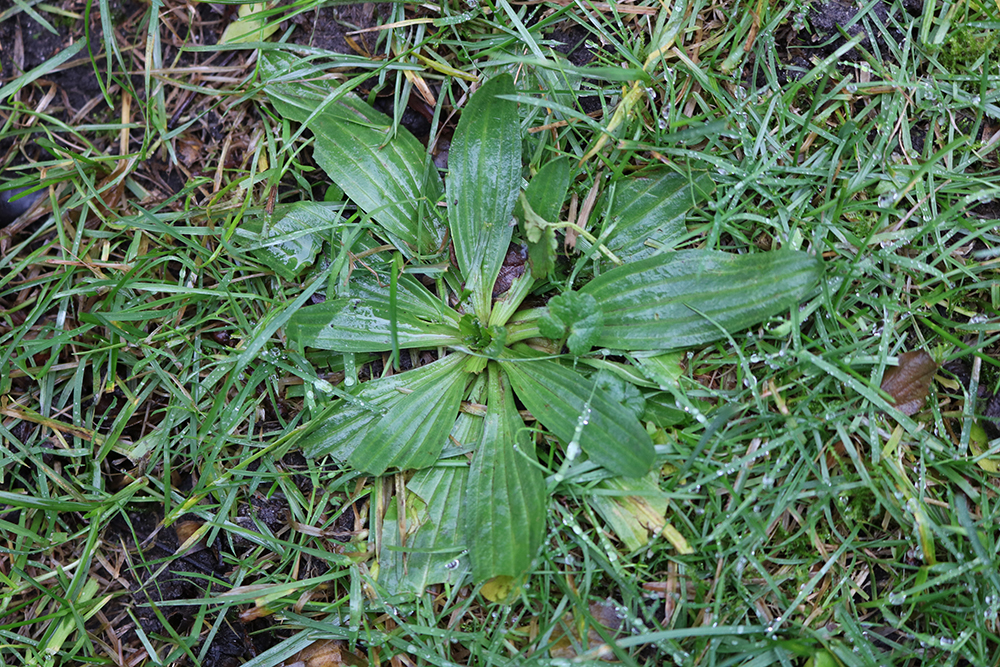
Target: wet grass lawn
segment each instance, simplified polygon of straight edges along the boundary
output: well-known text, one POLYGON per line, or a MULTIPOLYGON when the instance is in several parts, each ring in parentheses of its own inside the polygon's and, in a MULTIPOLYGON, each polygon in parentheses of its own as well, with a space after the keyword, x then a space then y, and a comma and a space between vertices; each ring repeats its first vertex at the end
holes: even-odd
POLYGON ((937 2, 522 2, 367 4, 13 0, 0 9, 0 663, 36 665, 576 665, 988 665, 1000 663, 1000 344, 999 254, 1000 14, 992 4, 937 2))

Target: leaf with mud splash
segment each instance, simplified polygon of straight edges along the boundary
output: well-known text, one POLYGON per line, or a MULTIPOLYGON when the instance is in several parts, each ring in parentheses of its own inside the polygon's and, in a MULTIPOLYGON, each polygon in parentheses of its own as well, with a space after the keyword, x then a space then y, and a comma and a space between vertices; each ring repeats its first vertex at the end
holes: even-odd
POLYGON ((920 411, 929 392, 931 382, 938 368, 937 362, 924 350, 906 352, 898 356, 898 366, 889 368, 884 373, 881 389, 892 397, 897 408, 906 415, 913 415, 920 411))

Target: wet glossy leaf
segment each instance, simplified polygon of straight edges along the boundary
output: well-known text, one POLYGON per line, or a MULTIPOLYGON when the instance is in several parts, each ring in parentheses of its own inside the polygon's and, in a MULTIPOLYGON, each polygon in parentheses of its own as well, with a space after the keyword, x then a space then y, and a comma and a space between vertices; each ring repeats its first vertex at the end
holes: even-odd
MULTIPOLYGON (((413 276, 405 273, 398 277, 397 290, 397 309, 420 320, 457 326, 460 318, 457 312, 443 304, 440 298, 433 294, 413 276)), ((376 277, 369 271, 357 271, 350 276, 346 296, 359 299, 370 305, 376 305, 387 312, 390 305, 389 282, 390 278, 388 270, 376 277)))
POLYGON ((689 250, 661 254, 607 271, 583 287, 579 292, 593 295, 604 312, 605 324, 596 342, 597 346, 625 350, 650 350, 682 348, 723 338, 724 333, 742 330, 797 305, 817 292, 823 268, 822 261, 803 252, 782 250, 744 255, 705 250, 689 250))
MULTIPOLYGON (((670 248, 686 231, 684 220, 686 212, 709 197, 716 185, 705 172, 690 174, 679 174, 665 166, 646 170, 617 182, 613 191, 606 194, 604 201, 605 206, 604 229, 612 229, 603 243, 625 262, 638 260, 670 248)), ((585 240, 580 240, 581 248, 589 247, 585 240)))
MULTIPOLYGON (((289 339, 305 346, 344 352, 374 352, 392 350, 390 309, 358 298, 340 298, 300 309, 290 319, 286 329, 289 339)), ((454 345, 460 343, 457 329, 453 326, 420 320, 412 314, 402 310, 397 313, 396 320, 399 346, 403 349, 410 348, 454 345)))
POLYGON ((346 195, 377 222, 408 256, 420 253, 431 255, 439 253, 445 230, 431 217, 434 204, 443 192, 442 183, 433 165, 429 167, 425 149, 415 137, 402 127, 393 128, 392 120, 348 93, 334 100, 337 94, 328 81, 277 83, 300 68, 305 78, 313 71, 311 66, 287 54, 269 52, 261 55, 261 76, 269 99, 280 114, 288 119, 307 124, 315 138, 314 157, 329 177, 341 187, 346 195), (421 201, 425 202, 425 215, 421 215, 421 201))
POLYGON ((636 477, 646 474, 651 468, 654 458, 654 451, 651 439, 642 425, 629 410, 612 400, 591 380, 551 359, 539 358, 522 345, 510 354, 515 357, 501 362, 518 397, 535 418, 560 439, 567 443, 573 440, 582 414, 586 422, 579 433, 579 446, 595 462, 616 474, 628 477, 636 477))
MULTIPOLYGON (((416 472, 405 484, 408 494, 407 513, 415 515, 412 523, 407 519, 405 544, 401 541, 396 503, 390 505, 383 523, 383 547, 379 557, 380 570, 379 583, 398 593, 422 594, 429 585, 445 582, 456 583, 469 574, 471 566, 468 555, 469 545, 462 531, 462 512, 469 467, 452 465, 460 459, 452 459, 447 466, 436 466, 416 472)), ((447 446, 441 456, 461 455, 474 449, 482 439, 484 417, 461 412, 457 417, 449 439, 453 446, 447 446)), ((472 403, 484 404, 486 400, 486 375, 477 380, 468 397, 472 403)))
POLYGON ((387 509, 383 522, 382 554, 379 559, 380 568, 379 583, 398 594, 421 595, 429 585, 445 582, 457 582, 469 572, 468 557, 462 555, 467 543, 459 530, 463 500, 467 479, 468 467, 430 467, 417 472, 406 482, 407 502, 406 538, 405 543, 400 540, 399 511, 398 499, 394 499, 387 509))
POLYGON ((531 180, 525 192, 525 198, 537 215, 548 221, 553 222, 557 220, 561 212, 571 180, 571 160, 567 157, 562 157, 548 162, 542 166, 531 180))
POLYGON ((898 365, 885 369, 881 389, 892 397, 897 408, 906 415, 913 415, 921 410, 929 392, 931 382, 938 368, 938 364, 934 361, 930 354, 923 350, 905 352, 898 356, 898 365))
POLYGON ((513 78, 505 74, 487 81, 473 96, 463 111, 449 151, 449 177, 447 183, 447 196, 450 226, 456 257, 467 288, 471 291, 475 313, 482 321, 487 321, 492 298, 492 289, 507 251, 512 234, 511 222, 514 203, 520 191, 521 177, 521 143, 516 103, 496 96, 514 94, 513 78))
POLYGON ((685 353, 679 351, 662 353, 652 356, 642 356, 635 359, 637 365, 649 379, 659 384, 661 388, 674 387, 678 386, 679 378, 684 375, 685 359, 685 353))
POLYGON ((421 385, 403 396, 372 426, 368 435, 349 457, 348 463, 357 470, 379 476, 391 467, 402 470, 423 468, 435 463, 448 440, 448 436, 454 425, 468 377, 464 372, 453 372, 421 385))
MULTIPOLYGON (((644 411, 640 420, 651 422, 657 426, 664 428, 688 422, 692 419, 692 415, 681 407, 678 407, 677 400, 673 394, 668 392, 656 392, 645 397, 644 411)), ((709 402, 696 400, 691 402, 703 413, 710 412, 714 405, 709 402)))
POLYGON ((571 353, 577 357, 588 353, 596 342, 604 324, 603 313, 593 296, 576 292, 566 292, 551 298, 547 305, 547 311, 539 320, 539 328, 541 335, 556 341, 565 339, 571 353))
POLYGON ((534 446, 518 413, 511 391, 496 362, 489 362, 488 403, 482 438, 472 460, 464 504, 464 537, 473 548, 470 553, 474 579, 478 581, 500 577, 519 578, 527 572, 542 542, 545 528, 545 508, 547 493, 544 480, 538 468, 532 463, 535 459, 534 446))
POLYGON ((646 401, 638 387, 608 370, 601 370, 590 377, 598 387, 604 391, 608 398, 622 405, 638 419, 644 414, 646 401))
MULTIPOLYGON (((569 158, 563 157, 546 163, 531 180, 524 194, 525 199, 533 213, 541 219, 548 222, 557 222, 571 181, 571 167, 569 158)), ((514 212, 520 223, 521 236, 527 241, 532 276, 536 278, 544 278, 553 270, 557 246, 555 230, 549 226, 543 229, 536 226, 529 232, 530 224, 526 217, 526 210, 518 203, 514 212)))
POLYGON ((383 415, 406 396, 405 391, 415 391, 426 385, 439 383, 440 379, 460 372, 461 366, 467 357, 462 354, 454 354, 417 369, 360 384, 351 389, 347 397, 335 400, 309 423, 307 432, 298 443, 307 457, 330 455, 340 461, 345 461, 365 439, 373 426, 383 415))
POLYGON ((290 206, 277 207, 272 217, 264 215, 246 218, 243 225, 236 230, 235 238, 251 252, 255 258, 286 280, 292 280, 313 263, 321 243, 315 232, 330 228, 332 215, 324 207, 310 202, 301 202, 290 206))
POLYGON ((500 355, 504 348, 507 338, 507 329, 499 325, 485 326, 472 314, 465 314, 459 322, 459 331, 465 346, 472 350, 479 352, 488 357, 495 357, 500 355))

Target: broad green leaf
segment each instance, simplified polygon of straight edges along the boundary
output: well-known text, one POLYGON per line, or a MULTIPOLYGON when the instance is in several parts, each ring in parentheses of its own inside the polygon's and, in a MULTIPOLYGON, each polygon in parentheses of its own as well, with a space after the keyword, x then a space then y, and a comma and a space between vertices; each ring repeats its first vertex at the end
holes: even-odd
POLYGON ((679 379, 684 375, 685 361, 685 353, 680 351, 656 354, 652 356, 639 356, 634 359, 635 363, 649 379, 659 384, 660 388, 675 387, 679 386, 679 379))
POLYGON ((383 550, 379 560, 379 583, 398 595, 410 594, 417 595, 423 594, 428 586, 439 583, 456 583, 469 573, 469 558, 463 554, 468 544, 460 533, 462 504, 469 470, 466 466, 431 467, 417 472, 406 484, 407 498, 406 503, 405 544, 400 538, 399 507, 396 498, 388 507, 383 522, 383 550))
MULTIPOLYGON (((286 328, 288 338, 305 346, 344 352, 367 352, 386 351, 392 349, 389 308, 357 298, 341 298, 302 308, 291 317, 286 328)), ((398 311, 396 324, 400 348, 432 347, 458 344, 461 340, 457 330, 454 326, 421 320, 411 313, 398 311)))
MULTIPOLYGON (((705 200, 715 187, 710 177, 704 173, 690 175, 680 174, 664 167, 643 171, 639 174, 620 181, 615 186, 610 202, 604 214, 604 229, 612 229, 602 242, 624 262, 635 261, 672 247, 686 230, 684 219, 688 210, 705 200)), ((585 250, 590 245, 583 239, 579 239, 580 248, 585 250)))
POLYGON ((572 355, 581 356, 590 351, 603 328, 604 316, 594 297, 590 295, 577 292, 566 292, 550 299, 547 311, 539 320, 539 330, 542 335, 553 340, 562 340, 564 337, 572 355))
POLYGON ((304 268, 312 264, 322 242, 315 233, 331 226, 331 215, 324 207, 310 202, 300 202, 289 206, 278 207, 272 216, 255 216, 245 218, 243 225, 236 230, 236 237, 244 242, 256 258, 286 280, 292 280, 301 273, 304 268))
MULTIPOLYGON (((688 422, 692 419, 692 414, 685 411, 683 407, 678 405, 676 397, 671 392, 656 392, 645 396, 644 411, 640 419, 645 422, 651 422, 660 428, 665 428, 688 422)), ((691 400, 701 413, 709 413, 713 407, 712 403, 707 401, 691 400)))
POLYGON ((463 510, 465 530, 464 537, 469 545, 474 580, 481 581, 498 577, 518 578, 527 572, 541 545, 545 530, 546 516, 545 509, 547 493, 541 471, 532 463, 535 459, 534 446, 519 415, 511 391, 495 361, 489 363, 488 400, 482 439, 471 463, 463 510))
POLYGON ((306 433, 298 443, 307 457, 329 455, 340 461, 345 461, 365 439, 374 425, 383 415, 407 395, 405 391, 416 391, 429 384, 434 385, 443 377, 458 374, 467 356, 463 354, 452 354, 432 363, 414 370, 359 384, 344 397, 333 402, 309 422, 306 433))
POLYGON ((520 191, 521 177, 521 138, 516 103, 496 97, 514 93, 514 85, 511 76, 505 74, 487 81, 473 96, 463 111, 449 151, 449 177, 447 183, 447 198, 451 233, 460 270, 472 295, 474 310, 481 321, 487 322, 492 298, 492 289, 507 251, 512 234, 510 223, 515 201, 520 191))
MULTIPOLYGON (((461 412, 456 420, 449 439, 452 446, 443 451, 443 456, 467 455, 476 449, 482 438, 484 423, 483 414, 471 414, 472 410, 461 412)), ((471 404, 481 406, 485 405, 487 398, 487 374, 481 374, 475 377, 475 381, 465 400, 471 404)))
POLYGON ((742 255, 706 250, 689 250, 662 254, 615 268, 597 277, 579 291, 595 296, 604 314, 604 326, 595 344, 602 347, 624 350, 673 349, 706 343, 724 337, 725 333, 742 330, 793 307, 816 293, 823 270, 822 260, 803 252, 784 250, 742 255))
POLYGON ((638 419, 645 413, 646 400, 639 388, 607 369, 602 369, 589 378, 612 400, 621 405, 638 419))
POLYGON ((537 358, 526 346, 519 346, 508 359, 501 362, 518 397, 535 418, 560 439, 568 443, 577 435, 578 424, 583 424, 578 436, 581 449, 595 462, 616 474, 628 477, 636 477, 646 474, 653 464, 654 450, 651 438, 632 412, 613 400, 591 380, 551 359, 537 358))
POLYGON ((541 217, 551 222, 555 221, 559 218, 568 190, 571 179, 571 162, 569 157, 562 157, 550 161, 540 168, 530 182, 525 191, 525 198, 535 212, 541 217))
POLYGON ((315 138, 314 157, 330 178, 364 211, 374 219, 408 256, 438 254, 443 240, 443 228, 427 217, 421 217, 421 200, 428 202, 424 209, 432 216, 434 206, 444 190, 436 170, 427 167, 426 151, 417 139, 401 126, 394 130, 390 119, 348 93, 339 97, 326 81, 297 82, 293 84, 268 82, 302 62, 282 53, 270 52, 261 56, 261 70, 267 95, 277 111, 284 117, 300 123, 307 123, 315 138))
MULTIPOLYGON (((439 324, 449 324, 457 327, 460 320, 459 314, 454 310, 445 306, 440 298, 432 293, 413 276, 403 273, 398 279, 397 306, 399 310, 422 320, 439 324)), ((389 272, 380 272, 378 279, 368 271, 357 271, 350 277, 347 289, 347 295, 361 300, 370 305, 376 305, 388 312, 390 302, 388 285, 389 281, 389 272)))
POLYGON ((464 314, 459 323, 459 330, 464 344, 470 349, 481 353, 486 356, 495 358, 503 352, 507 337, 507 329, 500 325, 483 326, 477 318, 471 314, 464 314))
POLYGON ((436 462, 454 425, 469 376, 462 371, 455 371, 423 384, 407 393, 390 407, 372 427, 367 438, 355 449, 347 461, 355 469, 379 476, 389 468, 414 469, 426 467, 436 462))
MULTIPOLYGON (((547 162, 531 180, 524 195, 531 210, 539 217, 548 222, 558 221, 571 179, 570 162, 568 156, 547 162)), ((553 270, 557 244, 554 228, 536 229, 534 234, 528 234, 526 212, 519 204, 515 213, 520 222, 521 235, 527 241, 532 276, 538 279, 545 278, 553 270)))
MULTIPOLYGON (((455 583, 470 572, 468 544, 462 531, 462 508, 468 475, 468 465, 457 466, 451 460, 448 465, 436 466, 416 472, 406 485, 410 498, 418 497, 417 503, 407 502, 406 544, 399 539, 398 513, 393 504, 389 507, 383 525, 383 547, 379 555, 381 569, 380 582, 397 593, 422 594, 429 585, 445 582, 455 583), (410 516, 415 519, 411 529, 410 516)), ((479 445, 483 430, 484 417, 461 412, 456 419, 449 439, 455 447, 446 447, 441 457, 463 456, 479 445)), ((468 395, 468 400, 482 405, 486 399, 486 374, 478 377, 468 395)))

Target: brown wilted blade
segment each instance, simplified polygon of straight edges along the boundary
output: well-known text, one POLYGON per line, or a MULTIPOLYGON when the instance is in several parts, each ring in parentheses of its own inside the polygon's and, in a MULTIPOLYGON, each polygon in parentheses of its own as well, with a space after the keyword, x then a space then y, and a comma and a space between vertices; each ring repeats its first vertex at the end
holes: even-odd
POLYGON ((283 663, 287 665, 300 664, 306 667, 368 667, 369 663, 366 658, 357 655, 350 651, 347 644, 340 640, 331 640, 325 639, 316 641, 292 657, 291 661, 283 663))
MULTIPOLYGON (((553 633, 552 637, 557 640, 549 650, 551 657, 572 660, 578 657, 577 648, 581 646, 590 649, 597 649, 597 658, 604 661, 613 661, 615 657, 611 649, 604 643, 600 633, 593 626, 588 626, 587 630, 588 640, 585 645, 581 640, 580 632, 584 626, 575 620, 572 614, 566 612, 562 619, 562 625, 569 629, 569 634, 564 634, 561 627, 557 627, 553 633)), ((611 599, 601 602, 594 602, 589 605, 589 609, 594 621, 612 634, 616 633, 620 630, 624 620, 618 611, 618 607, 611 599)))
POLYGON ((939 366, 925 350, 907 352, 898 356, 899 366, 889 368, 885 371, 881 388, 893 398, 895 406, 906 415, 913 415, 920 411, 929 392, 931 382, 939 366))

